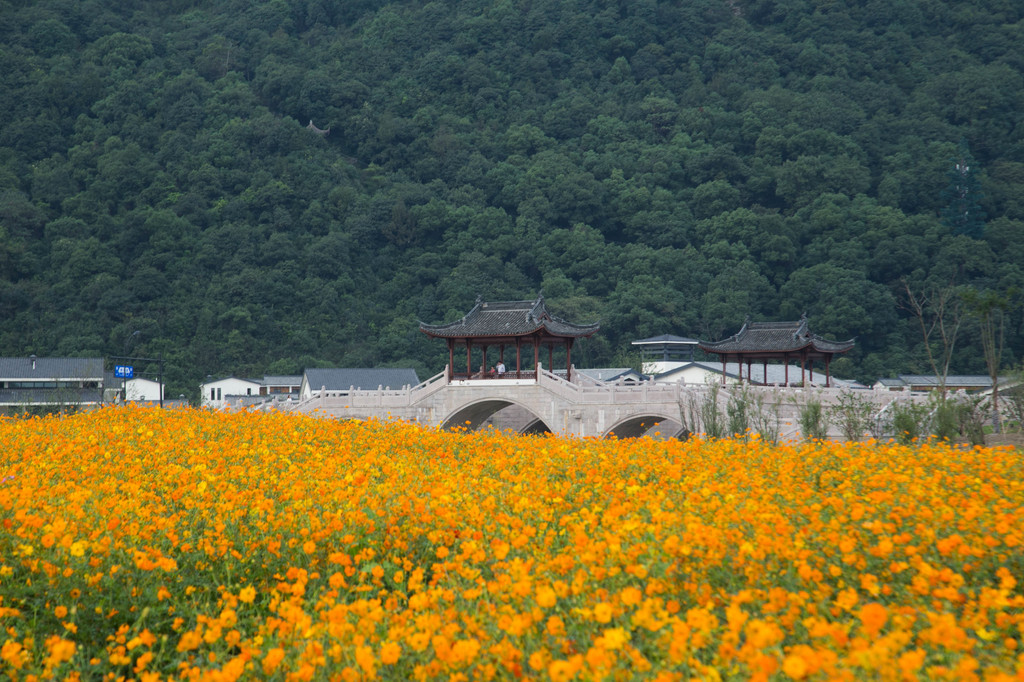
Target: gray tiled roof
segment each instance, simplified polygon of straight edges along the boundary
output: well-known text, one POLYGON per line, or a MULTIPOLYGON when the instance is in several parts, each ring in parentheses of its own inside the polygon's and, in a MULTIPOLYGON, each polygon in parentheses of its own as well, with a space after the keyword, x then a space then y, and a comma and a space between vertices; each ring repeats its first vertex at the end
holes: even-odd
POLYGON ((323 387, 334 391, 347 390, 351 388, 369 390, 374 390, 381 386, 387 389, 399 389, 407 385, 414 386, 420 383, 415 370, 410 368, 314 368, 306 370, 305 375, 306 381, 310 390, 317 391, 323 387))
POLYGON ((302 375, 267 375, 262 379, 261 383, 268 386, 272 385, 275 386, 297 386, 301 384, 302 379, 302 375))
MULTIPOLYGON (((973 388, 983 387, 987 388, 992 386, 991 378, 986 375, 948 375, 945 379, 946 388, 972 387, 973 388)), ((940 384, 939 378, 934 375, 899 375, 899 379, 905 386, 931 386, 938 387, 940 384)))
POLYGON ((587 376, 598 381, 607 382, 613 382, 621 379, 630 378, 638 380, 646 380, 647 377, 631 368, 593 368, 591 369, 576 369, 576 372, 587 376))
POLYGON ((431 336, 446 338, 521 337, 542 331, 551 336, 576 338, 590 336, 600 328, 598 323, 582 325, 570 323, 548 313, 542 296, 533 301, 478 302, 461 320, 452 323, 435 325, 420 323, 420 330, 431 336))
POLYGON ((797 321, 793 322, 746 322, 737 334, 718 342, 700 342, 700 349, 716 353, 757 352, 796 352, 806 348, 823 353, 841 353, 850 350, 854 344, 853 340, 838 342, 829 341, 809 332, 806 316, 797 321))
POLYGON ((32 367, 32 359, 28 357, 0 357, 0 379, 9 380, 85 379, 102 381, 104 376, 104 360, 100 358, 83 358, 45 357, 35 358, 35 368, 32 367))

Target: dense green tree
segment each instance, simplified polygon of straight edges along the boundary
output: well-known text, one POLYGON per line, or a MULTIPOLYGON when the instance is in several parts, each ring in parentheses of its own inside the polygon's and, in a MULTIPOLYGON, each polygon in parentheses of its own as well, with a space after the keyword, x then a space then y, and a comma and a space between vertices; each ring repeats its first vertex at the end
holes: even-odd
MULTIPOLYGON (((1024 6, 985 1, 811 3, 803 0, 592 2, 405 3, 376 1, 277 0, 253 4, 198 1, 162 3, 43 0, 0 4, 0 354, 119 352, 127 334, 143 330, 142 350, 168 354, 173 393, 190 392, 205 374, 242 373, 318 364, 413 364, 427 376, 447 361, 444 348, 415 331, 415 320, 448 320, 463 314, 476 298, 533 297, 541 288, 570 319, 601 320, 602 332, 582 345, 577 363, 605 364, 640 334, 718 335, 752 319, 792 318, 806 311, 819 333, 859 339, 847 362, 851 376, 904 370, 927 356, 910 314, 894 304, 902 280, 920 289, 956 283, 999 292, 1021 285, 1024 130, 1024 6), (306 129, 310 119, 329 136, 306 129)), ((980 372, 981 338, 968 330, 953 365, 980 372)), ((1018 315, 1006 329, 1007 362, 1024 358, 1024 331, 1018 315)))
POLYGON ((950 160, 948 174, 949 184, 942 194, 947 204, 941 211, 943 222, 952 229, 953 233, 979 239, 983 234, 986 215, 981 206, 982 195, 978 173, 977 163, 970 153, 966 140, 961 140, 954 158, 950 160))

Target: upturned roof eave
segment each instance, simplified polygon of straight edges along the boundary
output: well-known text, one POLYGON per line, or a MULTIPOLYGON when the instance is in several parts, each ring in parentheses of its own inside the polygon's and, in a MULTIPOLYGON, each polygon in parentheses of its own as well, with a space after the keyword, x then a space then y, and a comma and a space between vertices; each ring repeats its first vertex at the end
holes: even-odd
POLYGON ((706 352, 719 353, 746 353, 750 354, 759 353, 768 353, 772 354, 785 353, 797 353, 809 348, 820 353, 826 354, 843 353, 849 351, 854 346, 854 340, 842 342, 825 342, 837 348, 829 348, 819 347, 816 341, 812 339, 806 343, 789 347, 776 347, 772 348, 762 347, 740 347, 728 348, 726 344, 735 344, 734 337, 718 342, 700 342, 697 347, 706 352))
POLYGON ((584 326, 564 324, 571 326, 574 333, 565 333, 549 329, 545 323, 530 329, 517 332, 471 333, 458 333, 458 327, 465 326, 460 323, 453 323, 449 325, 430 326, 421 323, 420 331, 433 338, 449 338, 460 339, 469 338, 478 339, 523 338, 533 336, 542 331, 548 336, 560 338, 582 338, 591 336, 599 330, 599 324, 584 326), (450 331, 456 333, 442 333, 450 331))

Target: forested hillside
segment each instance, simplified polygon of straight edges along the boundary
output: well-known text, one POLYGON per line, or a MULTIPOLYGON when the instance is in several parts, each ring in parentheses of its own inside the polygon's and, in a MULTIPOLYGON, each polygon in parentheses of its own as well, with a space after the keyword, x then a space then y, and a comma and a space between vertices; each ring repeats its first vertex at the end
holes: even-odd
MULTIPOLYGON (((464 314, 477 298, 533 298, 541 288, 552 310, 576 322, 601 321, 602 331, 573 354, 581 366, 621 362, 630 340, 665 333, 712 339, 735 332, 748 314, 755 320, 794 319, 806 310, 814 330, 836 339, 857 338, 856 350, 833 366, 839 375, 869 379, 898 372, 929 371, 919 322, 902 302, 908 288, 922 295, 956 286, 1003 297, 1008 314, 1006 366, 1024 356, 1019 288, 1024 289, 1024 6, 1013 0, 558 0, 410 2, 301 0, 144 1, 48 0, 0 3, 0 355, 166 355, 173 394, 190 391, 206 374, 292 373, 308 366, 413 365, 426 377, 442 369, 448 351, 418 332, 417 321, 441 322, 464 314)), ((952 372, 986 373, 977 320, 965 314, 952 372)))

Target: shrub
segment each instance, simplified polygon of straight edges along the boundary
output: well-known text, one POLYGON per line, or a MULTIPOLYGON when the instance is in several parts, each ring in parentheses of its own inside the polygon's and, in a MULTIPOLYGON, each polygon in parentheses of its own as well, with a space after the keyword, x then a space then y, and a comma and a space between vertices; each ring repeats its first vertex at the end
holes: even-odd
POLYGON ((839 429, 847 442, 859 441, 872 424, 873 403, 851 392, 843 392, 835 405, 828 410, 829 421, 839 429))
POLYGON ((901 401, 894 404, 892 410, 892 425, 897 441, 903 444, 908 444, 922 437, 925 433, 929 415, 929 408, 925 405, 921 405, 901 401))
POLYGON ((823 440, 827 438, 827 423, 824 410, 820 401, 810 397, 799 409, 798 420, 802 432, 806 440, 823 440))

